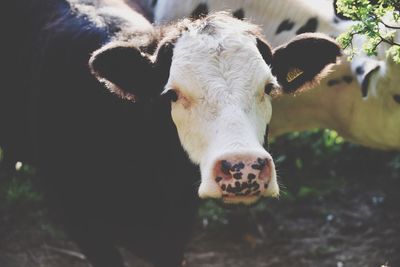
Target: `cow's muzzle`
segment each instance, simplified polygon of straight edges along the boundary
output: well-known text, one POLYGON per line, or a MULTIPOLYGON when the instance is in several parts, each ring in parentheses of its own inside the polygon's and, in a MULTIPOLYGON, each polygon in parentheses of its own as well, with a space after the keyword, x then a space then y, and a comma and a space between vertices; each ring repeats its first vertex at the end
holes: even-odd
POLYGON ((233 203, 242 203, 249 204, 254 202, 262 196, 273 196, 278 194, 279 190, 276 182, 276 178, 274 166, 272 159, 268 153, 268 156, 241 155, 237 155, 222 157, 215 161, 211 172, 212 180, 207 183, 211 184, 209 193, 203 190, 201 197, 213 197, 222 198, 224 202, 233 203))

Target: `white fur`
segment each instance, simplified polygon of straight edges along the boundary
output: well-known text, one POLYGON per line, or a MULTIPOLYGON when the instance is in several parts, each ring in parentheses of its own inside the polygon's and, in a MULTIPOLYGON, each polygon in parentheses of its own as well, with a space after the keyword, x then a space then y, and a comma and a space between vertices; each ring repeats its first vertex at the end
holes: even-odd
MULTIPOLYGON (((271 117, 271 101, 269 96, 264 94, 264 87, 266 83, 273 83, 277 85, 276 79, 271 73, 271 69, 264 61, 256 46, 256 37, 248 32, 254 30, 254 25, 239 21, 226 16, 216 16, 212 21, 212 34, 202 32, 203 25, 197 25, 184 32, 175 45, 169 79, 165 90, 176 90, 179 96, 178 100, 172 103, 172 118, 177 128, 181 143, 193 162, 200 165, 202 180, 199 192, 201 197, 220 197, 221 193, 213 179, 211 171, 217 159, 229 153, 242 154, 250 154, 264 158, 271 157, 262 147, 266 127, 271 117)), ((273 170, 268 195, 278 195, 275 170, 273 170)))
MULTIPOLYGON (((346 138, 354 142, 374 148, 400 150, 400 105, 394 101, 393 94, 400 94, 400 66, 393 64, 387 60, 382 52, 384 46, 381 46, 378 58, 368 58, 361 53, 350 64, 344 57, 339 66, 328 77, 312 90, 306 91, 296 97, 285 95, 273 101, 274 109, 274 115, 271 122, 271 134, 275 135, 291 131, 305 130, 315 128, 330 128, 337 131, 346 138), (360 84, 356 79, 350 84, 343 83, 333 87, 327 87, 326 82, 331 79, 340 79, 342 75, 348 75, 354 73, 355 68, 366 61, 381 66, 381 70, 372 76, 370 83, 367 97, 362 99, 360 84)), ((318 17, 318 31, 331 35, 336 36, 348 28, 352 22, 333 23, 334 14, 332 2, 324 0, 190 0, 183 1, 170 0, 159 0, 155 10, 155 22, 164 22, 187 16, 201 3, 207 3, 210 11, 228 9, 234 11, 242 7, 246 17, 252 22, 263 26, 263 32, 273 46, 279 45, 294 37, 296 30, 312 17, 318 17), (291 31, 285 31, 277 35, 275 33, 278 26, 285 18, 295 22, 295 25, 291 31)), ((354 44, 359 47, 363 44, 362 38, 357 38, 354 44)))

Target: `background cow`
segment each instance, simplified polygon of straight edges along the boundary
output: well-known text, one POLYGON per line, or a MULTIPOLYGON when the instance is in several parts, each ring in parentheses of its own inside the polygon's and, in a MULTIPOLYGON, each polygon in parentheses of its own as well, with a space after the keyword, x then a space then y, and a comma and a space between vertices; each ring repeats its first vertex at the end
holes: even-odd
MULTIPOLYGON (((339 134, 349 140, 369 147, 388 150, 400 150, 400 94, 399 79, 400 67, 387 59, 384 53, 385 47, 381 44, 380 51, 377 57, 371 58, 361 54, 357 56, 350 63, 344 56, 331 74, 312 90, 299 94, 295 97, 286 95, 273 100, 273 107, 274 111, 270 127, 271 136, 274 136, 293 131, 301 131, 316 128, 328 128, 336 130, 339 134)), ((313 0, 253 1, 235 1, 199 0, 183 1, 159 0, 153 1, 154 11, 154 18, 157 23, 169 21, 183 16, 204 14, 210 11, 230 9, 239 18, 247 18, 251 21, 262 26, 264 33, 273 46, 279 45, 298 34, 306 32, 323 32, 331 36, 336 37, 350 26, 353 22, 344 21, 335 16, 333 1, 313 0)), ((361 47, 362 43, 362 38, 356 38, 353 45, 361 47)))
POLYGON ((220 198, 227 202, 253 203, 261 196, 275 196, 279 192, 272 158, 262 146, 271 114, 270 93, 281 84, 284 92, 292 92, 316 80, 327 65, 335 62, 341 51, 335 42, 325 36, 314 34, 301 35, 273 51, 262 38, 257 26, 235 19, 224 13, 218 13, 196 21, 184 20, 166 27, 155 28, 138 12, 121 2, 111 1, 20 0, 8 2, 4 8, 13 15, 15 23, 5 31, 10 41, 2 52, 3 65, 9 68, 0 92, 1 121, 2 125, 0 144, 14 159, 35 161, 47 193, 47 200, 57 218, 64 223, 67 231, 95 267, 124 265, 115 244, 123 245, 159 266, 179 266, 182 259, 183 247, 189 234, 198 203, 197 190, 200 196, 220 198), (309 58, 311 51, 319 56, 309 58))

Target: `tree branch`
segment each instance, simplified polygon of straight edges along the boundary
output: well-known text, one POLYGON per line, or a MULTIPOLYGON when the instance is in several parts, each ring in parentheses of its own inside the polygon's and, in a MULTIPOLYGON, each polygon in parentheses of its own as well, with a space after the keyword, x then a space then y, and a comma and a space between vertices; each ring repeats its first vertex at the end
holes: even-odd
POLYGON ((400 29, 400 27, 396 26, 392 26, 387 24, 381 20, 379 22, 385 26, 386 27, 392 29, 400 29))

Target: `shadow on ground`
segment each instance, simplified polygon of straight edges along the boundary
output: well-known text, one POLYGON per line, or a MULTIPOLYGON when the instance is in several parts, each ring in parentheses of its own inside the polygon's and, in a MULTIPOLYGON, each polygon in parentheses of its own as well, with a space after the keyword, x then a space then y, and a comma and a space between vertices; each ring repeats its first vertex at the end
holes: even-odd
MULTIPOLYGON (((400 265, 400 223, 399 197, 394 188, 400 188, 399 179, 386 180, 382 178, 366 182, 358 180, 340 186, 327 195, 292 199, 283 197, 279 200, 265 200, 262 204, 252 208, 237 207, 230 210, 227 217, 211 225, 207 218, 199 218, 195 232, 186 252, 186 267, 238 267, 317 266, 322 267, 326 266, 377 267, 384 265, 396 267, 400 265)), ((51 224, 43 208, 37 204, 27 207, 1 210, 0 223, 0 267, 85 267, 89 266, 85 260, 81 259, 77 249, 62 232, 62 228, 51 224)), ((123 250, 128 266, 145 267, 149 265, 131 255, 123 250)))

